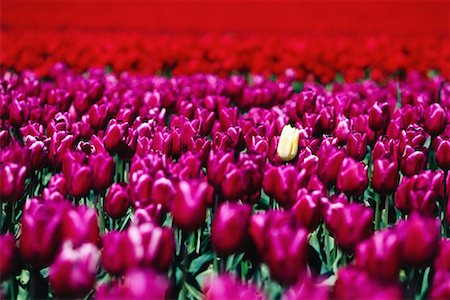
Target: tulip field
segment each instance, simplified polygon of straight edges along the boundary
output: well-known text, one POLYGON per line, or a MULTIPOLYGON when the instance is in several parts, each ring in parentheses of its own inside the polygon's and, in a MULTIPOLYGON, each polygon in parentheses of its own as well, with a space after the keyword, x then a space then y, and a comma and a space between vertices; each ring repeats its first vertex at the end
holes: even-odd
POLYGON ((198 34, 186 33, 96 32, 45 30, 27 31, 6 27, 1 30, 0 65, 0 299, 178 299, 207 300, 394 299, 450 299, 450 40, 437 36, 415 38, 386 36, 326 37, 220 33, 198 34))

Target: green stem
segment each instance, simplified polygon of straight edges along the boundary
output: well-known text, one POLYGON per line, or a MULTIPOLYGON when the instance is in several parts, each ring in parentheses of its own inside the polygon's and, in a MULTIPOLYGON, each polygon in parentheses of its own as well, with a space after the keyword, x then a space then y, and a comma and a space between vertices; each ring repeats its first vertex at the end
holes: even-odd
POLYGON ((104 214, 102 202, 102 198, 99 193, 96 193, 96 202, 98 214, 98 220, 100 232, 101 234, 105 232, 104 214))
POLYGON ((447 184, 448 172, 446 169, 444 172, 444 190, 443 209, 443 215, 442 219, 443 221, 442 223, 444 228, 443 229, 443 233, 444 237, 447 237, 449 226, 448 222, 447 222, 445 217, 447 212, 448 199, 447 192, 447 184))
POLYGON ((390 208, 389 201, 389 197, 387 196, 385 196, 385 207, 384 222, 386 225, 387 228, 389 225, 389 206, 390 208))
POLYGON ((328 230, 324 227, 324 238, 326 257, 326 264, 329 269, 331 269, 330 254, 330 247, 329 234, 328 230))
POLYGON ((375 215, 375 230, 379 230, 380 228, 380 202, 382 201, 383 197, 381 194, 380 196, 376 198, 375 215))

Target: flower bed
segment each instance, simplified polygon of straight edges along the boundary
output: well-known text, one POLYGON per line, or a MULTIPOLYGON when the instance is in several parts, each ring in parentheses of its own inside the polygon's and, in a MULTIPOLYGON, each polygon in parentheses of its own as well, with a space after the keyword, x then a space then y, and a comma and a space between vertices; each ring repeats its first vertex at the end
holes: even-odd
POLYGON ((306 299, 355 298, 392 299, 423 297, 438 299, 449 298, 450 264, 448 171, 450 167, 450 84, 441 76, 426 77, 416 72, 407 72, 402 80, 392 79, 379 83, 369 80, 353 83, 334 82, 327 85, 299 81, 294 71, 274 79, 253 75, 223 75, 199 74, 168 77, 111 73, 95 68, 82 75, 60 63, 50 68, 44 78, 31 72, 2 72, 0 91, 0 191, 1 203, 0 273, 3 294, 8 297, 65 298, 95 297, 101 299, 133 298, 246 299, 306 299))

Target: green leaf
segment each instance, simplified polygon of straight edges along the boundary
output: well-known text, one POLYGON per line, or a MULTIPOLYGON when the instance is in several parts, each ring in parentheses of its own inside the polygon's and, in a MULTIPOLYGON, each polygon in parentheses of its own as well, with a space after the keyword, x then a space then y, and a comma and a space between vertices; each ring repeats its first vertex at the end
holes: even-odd
POLYGON ((189 273, 196 274, 200 271, 204 269, 209 265, 211 264, 215 254, 212 252, 208 252, 198 257, 191 261, 189 269, 189 273))
POLYGON ((203 294, 198 290, 189 284, 187 283, 184 284, 184 285, 188 292, 187 296, 191 299, 202 300, 203 298, 203 294), (189 297, 190 296, 192 297, 189 297))

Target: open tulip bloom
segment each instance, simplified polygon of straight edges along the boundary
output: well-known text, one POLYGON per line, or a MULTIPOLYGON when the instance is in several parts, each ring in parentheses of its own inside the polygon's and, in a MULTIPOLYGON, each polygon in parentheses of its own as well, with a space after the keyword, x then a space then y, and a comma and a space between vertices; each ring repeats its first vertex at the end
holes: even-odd
POLYGON ((194 50, 190 38, 183 37, 176 43, 162 35, 149 42, 145 39, 129 61, 121 55, 132 48, 118 45, 125 37, 115 36, 109 41, 80 36, 71 49, 64 41, 57 41, 50 47, 38 41, 32 52, 20 51, 22 46, 5 33, 9 45, 0 64, 0 183, 1 214, 0 261, 1 299, 29 298, 170 299, 450 299, 450 203, 450 95, 448 49, 440 44, 413 57, 411 44, 393 41, 386 46, 378 38, 367 44, 362 38, 361 53, 343 42, 340 59, 325 45, 310 40, 311 49, 323 54, 299 60, 296 53, 305 53, 294 38, 283 55, 273 52, 279 46, 270 41, 263 55, 252 50, 256 39, 244 45, 214 36, 194 50), (37 53, 54 50, 48 58, 60 57, 61 63, 33 68, 43 62, 37 53), (106 43, 117 53, 110 61, 107 54, 101 61, 95 46, 106 43), (115 62, 108 68, 90 68, 109 61, 115 62), (152 66, 144 53, 151 50, 152 66), (401 66, 391 57, 403 57, 401 66), (428 72, 433 65, 442 73, 428 72), (19 65, 18 53, 23 53, 23 62, 19 65))

